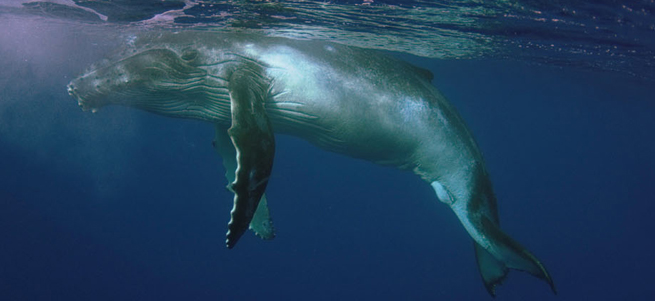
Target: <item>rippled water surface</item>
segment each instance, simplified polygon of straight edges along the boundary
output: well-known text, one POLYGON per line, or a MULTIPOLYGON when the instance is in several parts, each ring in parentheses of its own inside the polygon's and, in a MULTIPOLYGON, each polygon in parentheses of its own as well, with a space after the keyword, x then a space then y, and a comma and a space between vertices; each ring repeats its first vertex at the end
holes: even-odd
POLYGON ((156 27, 179 28, 191 27, 212 30, 233 30, 258 31, 277 36, 326 39, 356 46, 402 52, 433 58, 501 58, 619 72, 650 80, 654 79, 655 35, 655 5, 652 0, 620 1, 482 1, 478 0, 446 1, 233 1, 163 1, 153 0, 131 1, 78 1, 33 2, 9 1, 0 10, 5 15, 31 15, 78 22, 91 26, 113 26, 130 30, 156 27))

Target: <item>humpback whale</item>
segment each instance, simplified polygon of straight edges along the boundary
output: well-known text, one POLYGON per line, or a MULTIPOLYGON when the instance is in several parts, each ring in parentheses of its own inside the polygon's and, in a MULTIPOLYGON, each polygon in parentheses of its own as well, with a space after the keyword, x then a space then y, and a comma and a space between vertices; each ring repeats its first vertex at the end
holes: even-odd
POLYGON ((265 192, 273 166, 275 147, 275 133, 294 135, 326 150, 413 172, 433 188, 439 200, 450 207, 472 238, 478 267, 487 291, 492 295, 511 269, 523 271, 542 279, 556 292, 552 278, 544 266, 534 255, 500 229, 496 198, 480 151, 471 133, 456 110, 432 84, 432 74, 428 71, 378 52, 324 41, 296 40, 238 33, 182 32, 147 32, 130 41, 119 55, 95 65, 68 85, 68 93, 75 98, 82 109, 96 111, 107 104, 127 106, 170 117, 201 120, 215 125, 214 147, 223 159, 229 190, 234 193, 234 201, 225 244, 232 249, 248 228, 264 239, 273 239, 274 233, 265 192))

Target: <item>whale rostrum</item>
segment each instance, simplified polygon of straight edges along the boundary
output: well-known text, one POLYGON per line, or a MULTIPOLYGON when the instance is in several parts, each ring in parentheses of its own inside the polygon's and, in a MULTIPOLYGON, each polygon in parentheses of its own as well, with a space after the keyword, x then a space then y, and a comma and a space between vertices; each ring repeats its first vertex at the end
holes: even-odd
POLYGON ((451 208, 473 240, 477 263, 487 291, 492 295, 511 269, 525 271, 545 281, 556 292, 552 278, 542 263, 530 252, 500 229, 496 198, 480 151, 472 135, 455 109, 431 83, 433 75, 428 71, 374 51, 322 41, 305 41, 246 34, 183 31, 143 33, 126 45, 119 56, 95 65, 68 85, 69 92, 83 109, 95 111, 106 105, 128 106, 169 117, 195 119, 211 123, 217 128, 213 146, 223 159, 229 189, 235 194, 226 242, 231 249, 248 228, 264 239, 272 239, 275 234, 265 193, 273 165, 276 133, 294 135, 326 150, 413 172, 432 186, 439 200, 451 208))

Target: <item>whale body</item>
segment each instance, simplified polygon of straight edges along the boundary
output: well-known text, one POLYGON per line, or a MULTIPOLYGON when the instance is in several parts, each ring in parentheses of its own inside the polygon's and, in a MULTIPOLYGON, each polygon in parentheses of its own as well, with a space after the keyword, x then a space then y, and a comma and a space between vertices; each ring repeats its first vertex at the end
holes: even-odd
POLYGON ((212 123, 216 128, 215 149, 222 156, 230 189, 235 195, 227 237, 227 247, 232 248, 248 227, 265 240, 272 238, 274 233, 266 198, 265 191, 273 164, 275 144, 274 132, 298 136, 326 150, 413 172, 433 187, 438 199, 451 208, 474 241, 477 263, 486 288, 491 295, 495 295, 495 288, 506 276, 510 268, 525 271, 547 282, 555 293, 555 286, 547 270, 534 255, 500 229, 496 200, 481 153, 471 133, 458 113, 432 84, 432 74, 428 71, 374 51, 322 41, 303 41, 244 34, 183 31, 146 33, 137 37, 115 58, 99 63, 69 84, 68 90, 83 109, 95 111, 106 105, 124 105, 170 117, 195 119, 212 123))

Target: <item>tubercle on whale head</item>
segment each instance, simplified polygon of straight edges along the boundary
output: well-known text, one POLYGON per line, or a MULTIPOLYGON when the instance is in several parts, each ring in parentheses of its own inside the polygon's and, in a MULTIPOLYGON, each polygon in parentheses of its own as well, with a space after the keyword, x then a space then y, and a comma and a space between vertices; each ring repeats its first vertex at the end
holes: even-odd
POLYGON ((90 111, 95 114, 101 106, 97 105, 98 101, 92 101, 96 99, 96 98, 92 96, 82 97, 78 89, 80 83, 75 80, 67 85, 67 93, 78 101, 78 106, 84 111, 90 111))

